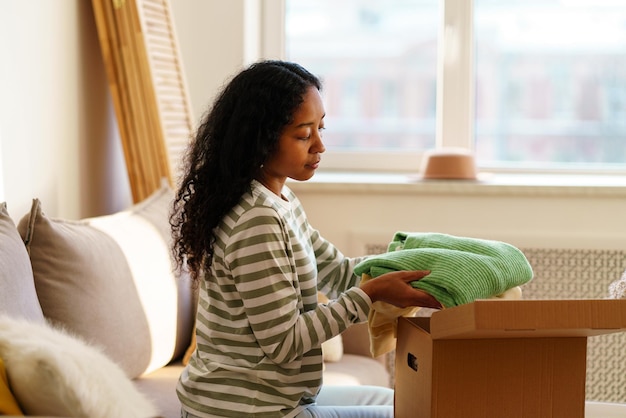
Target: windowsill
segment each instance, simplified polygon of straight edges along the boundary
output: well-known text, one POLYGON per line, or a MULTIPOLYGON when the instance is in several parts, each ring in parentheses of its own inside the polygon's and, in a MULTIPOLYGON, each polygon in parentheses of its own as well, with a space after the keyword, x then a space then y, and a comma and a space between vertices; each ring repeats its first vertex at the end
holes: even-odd
POLYGON ((475 195, 504 195, 513 196, 517 195, 579 196, 626 197, 626 175, 564 174, 536 174, 480 173, 477 180, 425 180, 416 174, 395 173, 339 172, 320 171, 311 179, 305 182, 289 181, 289 187, 296 192, 353 193, 370 193, 393 194, 397 193, 475 195))

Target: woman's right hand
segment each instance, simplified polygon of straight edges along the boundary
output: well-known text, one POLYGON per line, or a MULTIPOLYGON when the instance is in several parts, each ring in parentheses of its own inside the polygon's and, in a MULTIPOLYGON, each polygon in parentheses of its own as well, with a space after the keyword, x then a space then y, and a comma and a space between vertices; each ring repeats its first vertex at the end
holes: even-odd
POLYGON ((395 271, 381 275, 364 283, 360 287, 370 298, 373 302, 382 301, 402 308, 414 306, 441 309, 442 307, 441 303, 428 293, 422 290, 417 289, 412 286, 411 282, 422 279, 428 275, 431 271, 395 271))

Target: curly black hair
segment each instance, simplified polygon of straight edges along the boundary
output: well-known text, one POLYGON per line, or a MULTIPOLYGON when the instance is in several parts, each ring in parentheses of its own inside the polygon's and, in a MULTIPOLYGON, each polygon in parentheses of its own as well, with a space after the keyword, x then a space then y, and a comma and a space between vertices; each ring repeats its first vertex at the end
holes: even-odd
POLYGON ((236 205, 243 194, 250 190, 252 180, 258 175, 261 165, 275 150, 283 129, 292 122, 294 113, 303 101, 303 97, 311 86, 321 90, 321 81, 315 76, 298 64, 283 61, 269 60, 255 63, 234 76, 221 92, 201 122, 194 138, 187 149, 183 163, 183 174, 176 192, 170 216, 173 242, 172 251, 179 270, 187 268, 194 283, 211 267, 215 237, 214 231, 228 211, 236 205))

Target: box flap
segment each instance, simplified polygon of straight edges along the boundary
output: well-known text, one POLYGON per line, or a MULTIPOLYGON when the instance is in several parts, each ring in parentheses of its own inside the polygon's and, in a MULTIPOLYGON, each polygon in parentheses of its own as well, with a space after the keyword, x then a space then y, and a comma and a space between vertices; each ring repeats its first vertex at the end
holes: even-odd
POLYGON ((489 338, 551 337, 572 337, 589 336, 626 331, 626 299, 583 299, 561 300, 506 300, 488 299, 438 311, 431 316, 430 331, 432 339, 489 338))

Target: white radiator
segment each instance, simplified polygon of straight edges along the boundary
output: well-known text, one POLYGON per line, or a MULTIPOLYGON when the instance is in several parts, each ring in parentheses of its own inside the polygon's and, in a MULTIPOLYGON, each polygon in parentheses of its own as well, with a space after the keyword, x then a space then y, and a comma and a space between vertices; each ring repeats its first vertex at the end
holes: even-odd
MULTIPOLYGON (((620 278, 626 267, 626 251, 606 250, 555 249, 522 249, 533 268, 535 276, 531 282, 524 286, 524 299, 608 298, 608 285, 620 278)), ((588 342, 586 399, 596 401, 626 403, 626 332, 589 337, 588 342)))

